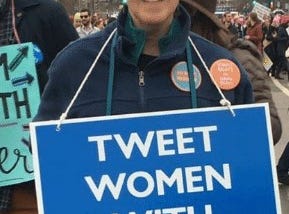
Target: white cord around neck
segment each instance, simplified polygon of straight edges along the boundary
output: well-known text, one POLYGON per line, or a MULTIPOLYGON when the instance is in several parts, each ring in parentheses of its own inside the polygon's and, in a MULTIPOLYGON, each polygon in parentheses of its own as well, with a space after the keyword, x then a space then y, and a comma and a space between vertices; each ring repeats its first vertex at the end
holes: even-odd
POLYGON ((62 122, 67 118, 68 112, 69 112, 71 108, 81 91, 83 87, 93 70, 95 66, 103 52, 106 47, 117 30, 116 27, 111 33, 110 35, 100 50, 94 61, 90 67, 84 78, 81 83, 79 87, 71 101, 66 109, 67 110, 63 113, 61 115, 58 122, 56 129, 58 131, 60 131, 62 122))
POLYGON ((198 50, 196 46, 193 41, 192 41, 190 37, 188 37, 189 40, 196 53, 201 61, 201 62, 203 65, 211 80, 217 89, 222 98, 220 101, 220 104, 223 106, 227 106, 228 110, 229 109, 233 116, 235 116, 235 113, 233 109, 232 108, 230 101, 227 99, 226 98, 216 82, 214 78, 210 72, 210 71, 207 66, 202 56, 198 50))
MULTIPOLYGON (((111 33, 110 35, 100 50, 94 61, 86 74, 79 87, 69 104, 64 113, 62 113, 59 119, 56 129, 56 131, 60 131, 62 122, 66 119, 69 112, 72 106, 79 95, 83 87, 93 70, 104 50, 112 38, 115 33, 116 33, 117 29, 115 28, 111 33)), ((211 74, 203 58, 197 48, 189 36, 188 38, 191 44, 201 61, 206 71, 210 77, 211 80, 217 89, 222 98, 219 103, 223 106, 227 106, 228 108, 231 112, 234 117, 235 115, 235 111, 231 108, 231 104, 229 100, 227 100, 211 74)))

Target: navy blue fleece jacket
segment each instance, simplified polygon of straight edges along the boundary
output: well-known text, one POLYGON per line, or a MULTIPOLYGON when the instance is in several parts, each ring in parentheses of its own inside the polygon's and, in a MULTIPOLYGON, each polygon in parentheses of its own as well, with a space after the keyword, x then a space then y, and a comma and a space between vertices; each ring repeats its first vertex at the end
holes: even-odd
MULTIPOLYGON (((138 64, 145 38, 145 33, 134 28, 130 22, 130 17, 126 8, 121 12, 116 22, 112 23, 102 31, 88 37, 75 41, 63 50, 54 61, 49 70, 49 80, 44 92, 39 110, 35 120, 47 120, 58 119, 65 110, 79 87, 83 79, 101 48, 113 30, 117 28, 116 45, 112 48, 116 59, 112 63, 111 51, 112 41, 108 44, 93 70, 68 114, 68 118, 76 118, 106 115, 108 86, 109 64, 114 63, 114 77, 112 87, 113 91, 111 100, 112 114, 119 114, 160 111, 192 108, 191 93, 179 90, 173 82, 171 76, 171 70, 178 62, 187 62, 186 47, 189 35, 200 52, 209 68, 216 61, 220 59, 229 59, 239 67, 241 78, 238 86, 230 90, 223 91, 226 97, 233 105, 253 102, 251 85, 246 72, 235 59, 230 52, 189 31, 191 25, 190 18, 186 11, 180 7, 174 21, 175 25, 171 29, 167 36, 159 41, 161 54, 143 69, 145 85, 140 85, 140 70, 138 64)), ((219 106, 221 97, 196 53, 192 48, 192 62, 199 69, 201 77, 200 84, 196 90, 197 108, 204 107, 219 106)))

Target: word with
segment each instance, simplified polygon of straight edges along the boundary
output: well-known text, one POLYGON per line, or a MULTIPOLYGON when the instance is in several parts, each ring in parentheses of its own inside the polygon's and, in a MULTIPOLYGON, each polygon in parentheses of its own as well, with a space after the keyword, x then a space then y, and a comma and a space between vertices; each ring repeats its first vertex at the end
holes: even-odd
POLYGON ((20 164, 21 164, 21 160, 22 158, 23 167, 26 173, 33 173, 33 170, 30 170, 27 163, 27 156, 26 156, 22 154, 21 153, 19 149, 14 149, 13 151, 13 155, 9 154, 9 152, 8 148, 4 147, 0 148, 0 172, 5 174, 9 174, 10 173, 20 164), (4 163, 7 163, 7 161, 12 159, 11 156, 15 156, 15 161, 11 166, 7 167, 8 166, 4 163), (6 167, 4 166, 5 164, 6 166, 6 167))
MULTIPOLYGON (((192 206, 187 206, 189 207, 184 207, 168 208, 162 209, 148 210, 144 213, 147 214, 195 214, 195 208, 192 206)), ((205 213, 203 214, 212 214, 212 206, 209 204, 208 204, 204 206, 205 213)), ((131 212, 127 213, 129 214, 137 214, 137 212, 133 211, 131 212)), ((119 214, 117 213, 112 213, 115 214, 119 214)), ((202 214, 204 213, 202 212, 201 212, 202 214)))
POLYGON ((176 184, 176 189, 178 194, 202 192, 207 191, 214 191, 214 179, 227 190, 232 188, 230 168, 229 164, 223 164, 223 175, 219 174, 211 165, 206 165, 202 168, 201 166, 196 166, 181 168, 176 168, 172 174, 168 175, 162 170, 155 170, 155 174, 152 175, 144 171, 138 171, 128 175, 125 173, 120 173, 115 184, 112 181, 109 175, 102 175, 100 181, 99 185, 97 186, 91 176, 84 177, 85 180, 97 201, 102 201, 104 192, 107 188, 115 200, 118 200, 121 192, 125 187, 129 194, 137 198, 142 198, 149 197, 155 191, 159 197, 165 195, 165 185, 171 188, 176 184), (136 186, 136 182, 138 179, 146 181, 146 187, 142 190, 138 190, 136 186), (199 185, 197 183, 202 183, 203 179, 206 185, 205 186, 199 185), (197 174, 204 171, 203 176, 197 174), (123 186, 126 182, 126 187, 123 186))
POLYGON ((22 90, 22 100, 20 100, 19 95, 21 92, 21 91, 8 92, 4 93, 0 93, 0 106, 2 102, 2 104, 4 116, 5 119, 10 119, 8 118, 12 117, 10 111, 9 113, 9 109, 15 109, 16 111, 16 116, 18 119, 23 117, 23 115, 21 113, 21 107, 25 109, 26 115, 27 118, 31 118, 31 111, 29 101, 27 88, 23 88, 22 90))
POLYGON ((185 128, 181 128, 174 130, 173 129, 153 131, 148 131, 144 140, 142 140, 138 133, 134 132, 130 134, 127 144, 123 139, 123 137, 119 134, 96 136, 89 136, 88 139, 89 142, 96 142, 97 146, 98 156, 98 161, 106 161, 106 156, 105 144, 113 140, 116 142, 126 159, 130 159, 134 147, 136 146, 139 150, 143 157, 147 157, 151 147, 152 143, 156 138, 158 149, 158 155, 161 156, 175 155, 176 153, 181 154, 188 154, 195 153, 195 148, 191 147, 188 147, 188 144, 194 143, 193 136, 190 136, 193 132, 202 134, 203 140, 204 152, 210 152, 212 151, 211 147, 210 132, 217 131, 217 126, 204 126, 206 127, 185 128), (176 143, 177 144, 177 150, 167 148, 171 146, 176 143), (175 134, 176 141, 173 139, 175 134))

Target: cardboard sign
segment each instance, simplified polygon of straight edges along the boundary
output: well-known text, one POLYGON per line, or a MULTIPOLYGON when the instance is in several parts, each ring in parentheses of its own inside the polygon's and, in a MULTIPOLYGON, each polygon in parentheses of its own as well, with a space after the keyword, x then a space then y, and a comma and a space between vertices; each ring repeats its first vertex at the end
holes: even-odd
POLYGON ((265 71, 269 71, 273 64, 273 63, 269 56, 264 52, 263 55, 263 62, 264 68, 267 70, 265 71))
POLYGON ((36 114, 40 101, 39 87, 37 77, 33 52, 33 47, 32 43, 26 43, 1 47, 0 48, 0 137, 0 186, 15 184, 31 180, 34 178, 33 172, 31 150, 30 152, 28 147, 29 141, 29 123, 36 114))
POLYGON ((256 12, 258 16, 258 18, 262 21, 264 21, 264 16, 270 17, 271 11, 271 9, 270 8, 263 5, 257 2, 255 2, 252 12, 256 12))
POLYGON ((60 131, 56 131, 57 121, 31 123, 31 133, 39 213, 51 214, 59 213, 144 214, 173 214, 177 213, 200 214, 229 214, 281 213, 278 188, 275 169, 273 144, 270 127, 268 104, 233 106, 236 115, 234 118, 228 109, 223 107, 127 115, 66 120, 62 125, 60 131))

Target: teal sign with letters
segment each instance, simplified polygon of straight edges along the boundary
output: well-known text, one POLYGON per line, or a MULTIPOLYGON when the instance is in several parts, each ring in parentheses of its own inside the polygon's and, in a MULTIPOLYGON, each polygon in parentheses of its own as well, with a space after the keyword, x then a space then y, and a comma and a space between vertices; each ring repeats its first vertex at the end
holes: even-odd
POLYGON ((33 52, 33 47, 32 43, 22 43, 24 44, 19 44, 0 47, 0 186, 3 186, 20 183, 34 179, 31 150, 29 148, 29 123, 36 114, 40 101, 40 96, 33 52))
POLYGON ((271 133, 269 109, 267 104, 253 104, 255 105, 233 106, 235 118, 228 109, 222 107, 115 116, 64 120, 60 131, 55 130, 59 121, 33 122, 30 126, 38 205, 40 214, 70 213, 105 214, 250 214, 262 213, 281 214, 279 194, 274 161, 274 151, 271 133))

